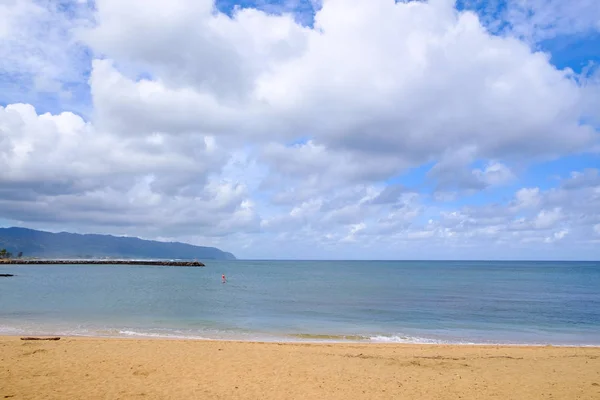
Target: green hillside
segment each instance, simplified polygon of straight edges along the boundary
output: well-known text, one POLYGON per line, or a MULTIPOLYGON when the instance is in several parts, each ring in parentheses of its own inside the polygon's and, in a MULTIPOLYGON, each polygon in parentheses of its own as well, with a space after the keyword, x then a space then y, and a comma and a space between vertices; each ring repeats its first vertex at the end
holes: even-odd
POLYGON ((216 248, 199 246, 176 242, 161 242, 129 237, 117 237, 109 235, 61 233, 53 233, 22 228, 0 228, 0 249, 6 249, 14 255, 22 252, 25 257, 52 258, 93 258, 108 257, 113 258, 168 259, 229 260, 235 259, 234 255, 216 248))

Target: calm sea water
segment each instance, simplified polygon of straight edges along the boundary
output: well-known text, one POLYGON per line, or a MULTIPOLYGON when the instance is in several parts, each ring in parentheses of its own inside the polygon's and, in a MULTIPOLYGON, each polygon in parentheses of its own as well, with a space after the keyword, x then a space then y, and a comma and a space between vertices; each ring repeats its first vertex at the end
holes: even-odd
POLYGON ((150 336, 188 338, 262 340, 410 342, 423 343, 491 343, 600 345, 600 262, 501 262, 265 261, 229 261, 225 262, 209 262, 206 268, 121 266, 0 266, 0 273, 15 273, 14 278, 0 278, 0 334, 44 334, 114 336, 150 336), (221 273, 227 274, 228 282, 221 284, 221 273))

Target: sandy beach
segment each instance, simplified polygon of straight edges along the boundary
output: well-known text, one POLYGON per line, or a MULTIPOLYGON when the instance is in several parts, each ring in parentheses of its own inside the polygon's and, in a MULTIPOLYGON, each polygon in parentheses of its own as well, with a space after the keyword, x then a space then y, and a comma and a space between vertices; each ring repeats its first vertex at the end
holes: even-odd
POLYGON ((59 341, 23 341, 18 337, 0 337, 0 398, 23 399, 467 399, 600 399, 600 348, 412 345, 273 343, 137 339, 63 338, 59 341))

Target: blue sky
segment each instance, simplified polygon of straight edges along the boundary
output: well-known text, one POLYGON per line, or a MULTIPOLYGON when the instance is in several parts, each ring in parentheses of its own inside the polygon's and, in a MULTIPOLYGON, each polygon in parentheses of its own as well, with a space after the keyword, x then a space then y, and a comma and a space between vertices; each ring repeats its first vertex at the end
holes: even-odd
POLYGON ((183 0, 141 8, 137 0, 84 2, 23 0, 0 7, 0 124, 4 137, 0 223, 44 229, 110 233, 215 245, 245 258, 599 258, 600 238, 599 136, 600 118, 600 7, 592 2, 489 0, 432 0, 428 2, 354 1, 218 1, 212 11, 209 3, 183 0))

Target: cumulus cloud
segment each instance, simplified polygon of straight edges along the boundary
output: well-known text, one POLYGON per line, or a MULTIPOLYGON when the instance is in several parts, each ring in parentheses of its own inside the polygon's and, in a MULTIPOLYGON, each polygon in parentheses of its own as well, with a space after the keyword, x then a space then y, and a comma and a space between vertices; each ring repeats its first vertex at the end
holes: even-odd
POLYGON ((0 105, 12 102, 37 101, 52 98, 59 105, 64 105, 79 111, 87 111, 87 108, 78 103, 85 95, 79 92, 86 89, 86 75, 90 68, 88 50, 76 40, 76 31, 90 24, 91 10, 85 2, 69 0, 59 2, 51 1, 19 0, 1 0, 0 5, 0 88, 0 105))
POLYGON ((222 154, 212 144, 212 137, 188 136, 184 138, 173 137, 157 133, 139 138, 125 138, 101 131, 96 130, 93 125, 74 114, 67 112, 56 115, 48 113, 38 115, 33 106, 22 104, 15 104, 0 108, 0 130, 2 134, 2 183, 39 181, 48 183, 59 182, 85 182, 89 177, 91 185, 112 185, 108 180, 115 180, 117 186, 119 180, 142 174, 151 174, 159 177, 163 173, 168 173, 175 170, 179 173, 194 174, 199 178, 204 179, 208 171, 218 162, 224 160, 222 154))
MULTIPOLYGON (((94 10, 74 7, 71 18, 39 3, 0 3, 0 34, 14 38, 14 25, 3 14, 24 16, 28 6, 45 16, 26 19, 37 27, 42 19, 59 21, 60 32, 48 42, 75 51, 64 56, 78 61, 73 68, 43 52, 42 62, 89 86, 91 112, 84 117, 73 112, 38 113, 32 105, 13 103, 0 108, 0 218, 54 228, 66 224, 82 229, 124 232, 144 236, 219 243, 229 250, 245 249, 252 256, 328 256, 351 250, 346 256, 375 253, 385 257, 410 257, 435 245, 456 257, 484 253, 480 246, 549 246, 585 246, 600 214, 597 169, 577 170, 555 188, 517 187, 520 172, 537 162, 580 153, 598 146, 599 133, 590 120, 590 95, 596 88, 551 64, 547 54, 533 51, 522 33, 495 35, 473 12, 457 10, 451 0, 415 2, 329 0, 311 5, 316 12, 311 25, 284 9, 272 14, 256 8, 237 8, 227 16, 211 1, 96 0, 94 10), (506 190, 509 194, 485 204, 464 205, 457 201, 474 193, 506 190), (419 182, 405 185, 396 183, 416 168, 427 166, 419 182), (86 44, 87 61, 77 53, 86 44)), ((66 89, 63 75, 28 67, 28 73, 58 84, 58 91, 66 89)), ((23 30, 33 49, 46 43, 35 30, 23 30)), ((297 1, 286 10, 299 8, 297 1)))
POLYGON ((584 33, 600 31, 600 8, 596 0, 582 0, 575 2, 567 2, 559 0, 509 0, 506 12, 506 17, 512 28, 512 32, 518 35, 538 41, 559 35, 584 33))
POLYGON ((496 186, 505 184, 515 179, 514 175, 508 166, 500 162, 492 160, 487 163, 484 167, 480 168, 469 169, 469 165, 473 162, 473 154, 476 150, 473 147, 453 152, 448 152, 442 156, 440 160, 431 169, 428 173, 429 178, 435 181, 438 190, 445 191, 455 189, 473 190, 477 191, 492 186, 496 186))
POLYGON ((573 171, 568 179, 565 180, 562 185, 566 189, 575 189, 587 187, 600 186, 600 171, 594 168, 590 168, 583 171, 573 171))
POLYGON ((521 189, 516 192, 515 199, 513 203, 513 207, 517 209, 530 208, 537 207, 540 203, 540 191, 538 187, 534 188, 525 188, 521 189))
MULTIPOLYGON (((242 9, 231 18, 213 11, 210 2, 170 1, 169 6, 143 7, 144 12, 130 13, 139 7, 136 2, 97 1, 98 25, 85 36, 94 49, 108 57, 129 61, 160 77, 148 89, 149 82, 126 82, 127 77, 116 78, 105 62, 94 64, 92 90, 102 91, 94 97, 97 109, 124 97, 135 108, 150 114, 159 106, 177 122, 181 103, 188 103, 199 112, 186 124, 189 129, 213 129, 211 116, 220 116, 223 108, 231 110, 224 118, 231 121, 228 130, 235 130, 241 121, 246 121, 244 134, 258 133, 281 136, 309 135, 332 150, 349 150, 359 152, 394 152, 399 157, 418 163, 449 148, 463 149, 466 145, 475 147, 475 155, 545 154, 578 149, 596 139, 593 130, 578 122, 579 95, 577 86, 564 71, 555 70, 544 54, 532 53, 521 41, 489 35, 472 13, 456 13, 449 1, 433 1, 428 3, 354 2, 327 1, 316 15, 314 30, 300 26, 287 16, 274 16, 250 9, 242 9), (170 99, 163 105, 148 105, 147 92, 157 92, 170 99), (102 92, 104 81, 115 82, 102 92), (199 102, 194 95, 214 104, 199 102), (174 39, 185 34, 186 40, 174 39)), ((130 119, 128 129, 139 123, 139 117, 126 109, 121 114, 109 113, 104 118, 130 119)))
POLYGON ((517 36, 531 42, 536 42, 562 35, 572 35, 600 31, 600 8, 595 0, 582 0, 574 2, 559 0, 457 0, 458 5, 464 8, 473 10, 478 12, 487 26, 493 31, 517 36))
POLYGON ((131 226, 153 231, 193 228, 219 233, 242 229, 247 225, 257 224, 253 207, 242 184, 233 182, 220 182, 210 175, 219 171, 227 160, 224 150, 215 145, 212 137, 199 135, 173 136, 157 133, 142 137, 124 138, 98 130, 78 116, 67 112, 57 115, 47 113, 39 115, 31 105, 16 104, 0 108, 0 209, 4 218, 32 223, 52 221, 91 226, 131 226))
POLYGON ((567 229, 564 229, 554 233, 550 236, 544 239, 545 242, 548 243, 552 243, 563 239, 569 232, 567 229))
MULTIPOLYGON (((140 5, 135 2, 97 1, 97 25, 81 36, 99 53, 127 64, 126 71, 148 72, 157 78, 138 80, 117 69, 112 61, 95 61, 90 81, 97 122, 107 129, 128 134, 147 134, 155 130, 172 133, 205 132, 226 138, 236 144, 259 141, 267 144, 261 158, 277 172, 299 179, 302 186, 332 187, 340 183, 382 180, 422 163, 442 159, 431 175, 440 170, 451 179, 440 177, 442 189, 447 181, 476 190, 511 179, 511 173, 504 163, 489 164, 486 170, 468 171, 469 164, 477 159, 489 159, 554 156, 578 150, 598 141, 593 127, 580 124, 580 90, 567 71, 556 70, 542 53, 532 53, 527 45, 511 38, 500 38, 487 33, 474 14, 455 12, 450 1, 396 3, 380 0, 370 3, 326 1, 316 15, 314 28, 303 27, 288 15, 269 15, 254 9, 239 9, 231 18, 215 11, 210 1, 188 3, 182 0, 130 13, 140 5), (283 143, 300 136, 312 138, 302 145, 287 146, 283 143), (184 34, 187 40, 176 40, 184 34)), ((311 192, 306 188, 298 188, 296 192, 311 192)))
POLYGON ((559 207, 551 210, 544 210, 540 211, 533 222, 533 227, 536 229, 546 229, 554 227, 563 217, 562 211, 559 207))

